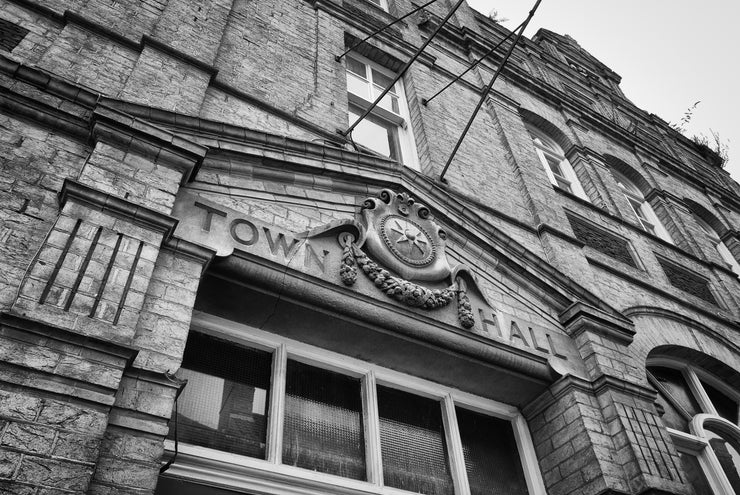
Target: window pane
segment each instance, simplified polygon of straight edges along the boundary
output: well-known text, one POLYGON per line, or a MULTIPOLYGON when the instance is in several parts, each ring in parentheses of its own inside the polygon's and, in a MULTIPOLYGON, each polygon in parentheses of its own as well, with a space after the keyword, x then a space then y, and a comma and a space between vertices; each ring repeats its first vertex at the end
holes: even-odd
POLYGON ((366 479, 361 392, 359 380, 290 360, 287 365, 283 457, 283 463, 317 471, 360 480, 366 479))
MULTIPOLYGON (((385 122, 371 115, 369 115, 356 126, 352 133, 352 138, 356 144, 364 146, 373 151, 385 156, 396 160, 400 160, 398 137, 398 130, 396 126, 390 123, 385 122)), ((350 126, 361 115, 352 110, 348 113, 350 126)))
POLYGON ((358 96, 368 101, 374 100, 370 93, 369 85, 367 82, 353 74, 348 72, 347 75, 347 87, 349 92, 358 96))
POLYGON ((366 68, 365 64, 353 58, 348 56, 346 59, 346 67, 348 71, 357 75, 364 79, 368 78, 367 77, 366 68))
POLYGON ((687 453, 679 452, 679 454, 684 472, 686 474, 688 483, 693 487, 693 495, 714 495, 714 494, 700 465, 696 457, 687 453))
MULTIPOLYGON (((245 348, 191 331, 185 350, 182 368, 178 374, 189 381, 178 400, 178 433, 179 441, 258 458, 265 458, 266 419, 271 368, 271 353, 245 348)), ((171 422, 169 438, 174 438, 174 422, 171 422)))
POLYGON ((453 494, 453 486, 450 472, 440 402, 424 398, 378 385, 377 390, 380 421, 381 451, 385 485, 428 495, 453 494))
POLYGON ((663 418, 667 425, 683 431, 688 431, 688 421, 695 415, 701 412, 700 408, 682 374, 681 371, 669 368, 652 366, 647 369, 657 380, 660 385, 664 388, 666 393, 661 392, 662 399, 666 402, 664 405, 666 412, 663 418))
MULTIPOLYGON (((372 75, 373 83, 382 89, 381 91, 390 86, 394 78, 386 75, 373 68, 371 69, 372 75)), ((393 93, 395 88, 390 91, 393 93)))
POLYGON ((726 419, 735 424, 738 424, 738 403, 727 395, 701 380, 701 382, 710 400, 716 409, 719 416, 726 419))
POLYGON ((472 495, 510 495, 527 494, 526 484, 511 423, 508 421, 487 416, 460 408, 455 408, 458 421, 468 479, 472 495))
POLYGON ((564 175, 560 166, 560 160, 555 157, 551 156, 552 155, 545 154, 546 159, 549 167, 554 175, 563 177, 564 175))
POLYGON ((709 442, 720 463, 723 470, 736 494, 740 492, 740 452, 738 452, 738 447, 735 443, 725 439, 717 432, 712 431, 707 427, 707 434, 709 438, 709 442))
MULTIPOLYGON (((391 93, 388 93, 377 105, 381 107, 396 114, 400 114, 400 110, 399 101, 398 97, 391 93)), ((382 89, 380 90, 375 86, 375 91, 372 97, 373 102, 382 92, 382 89)))

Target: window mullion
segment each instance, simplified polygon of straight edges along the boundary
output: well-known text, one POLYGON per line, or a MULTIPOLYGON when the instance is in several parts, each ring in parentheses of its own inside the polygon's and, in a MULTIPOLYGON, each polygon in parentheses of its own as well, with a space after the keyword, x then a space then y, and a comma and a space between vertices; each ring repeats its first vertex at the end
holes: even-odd
POLYGON ((684 376, 688 384, 703 412, 715 415, 719 415, 718 414, 714 405, 711 401, 694 370, 690 368, 683 369, 684 376))
POLYGON ((374 371, 370 370, 362 379, 362 394, 363 418, 365 438, 365 445, 367 472, 368 482, 378 485, 383 485, 383 470, 381 454, 380 434, 378 404, 376 388, 376 379, 374 371))
POLYGON ((701 454, 697 457, 711 487, 716 493, 726 495, 735 495, 733 488, 725 473, 723 468, 712 447, 708 445, 701 454))
POLYGON ((524 470, 529 495, 546 495, 546 491, 544 485, 544 481, 541 474, 537 457, 535 453, 534 446, 526 420, 520 413, 512 421, 515 433, 515 437, 521 462, 524 470))
POLYGON ((470 495, 470 489, 467 477, 463 448, 458 425, 454 402, 451 395, 447 394, 444 398, 442 404, 442 414, 445 433, 450 462, 450 468, 456 495, 470 495))
POLYGON ((277 464, 282 463, 282 452, 283 436, 285 404, 285 397, 287 370, 287 350, 285 345, 283 343, 275 349, 273 357, 269 412, 267 438, 267 461, 277 464))

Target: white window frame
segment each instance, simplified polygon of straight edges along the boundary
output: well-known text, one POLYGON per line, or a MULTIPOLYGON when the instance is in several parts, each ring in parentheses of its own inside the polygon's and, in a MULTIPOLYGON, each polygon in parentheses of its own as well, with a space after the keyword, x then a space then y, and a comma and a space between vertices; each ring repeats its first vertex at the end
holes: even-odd
MULTIPOLYGON (((191 326, 193 330, 253 348, 274 353, 269 405, 266 460, 260 459, 179 442, 177 460, 169 468, 167 475, 188 481, 221 487, 281 495, 369 495, 408 495, 412 492, 382 485, 382 468, 376 384, 382 385, 440 401, 450 463, 450 470, 456 495, 469 495, 463 452, 455 415, 456 406, 511 422, 529 495, 547 495, 526 421, 515 407, 329 351, 248 326, 196 311, 191 326), (359 481, 282 464, 282 420, 284 416, 286 364, 289 359, 361 379, 368 481, 359 481)), ((169 455, 174 455, 175 442, 166 439, 165 448, 169 455)))
POLYGON ((552 185, 557 188, 575 195, 583 200, 590 201, 578 179, 575 171, 558 143, 539 129, 527 123, 526 127, 531 137, 538 157, 552 185), (548 161, 548 157, 558 162, 558 165, 562 173, 557 175, 553 172, 548 161), (567 188, 562 186, 561 182, 567 184, 567 188))
POLYGON ((378 0, 377 3, 375 1, 371 0, 366 0, 367 2, 372 4, 377 7, 378 7, 386 12, 389 12, 388 0, 378 0))
POLYGON ((630 207, 637 219, 639 225, 644 231, 656 236, 672 244, 675 244, 672 238, 658 218, 652 207, 635 184, 621 172, 611 169, 611 172, 618 186, 627 200, 630 207))
MULTIPOLYGON (((371 111, 371 115, 380 120, 397 128, 400 153, 399 162, 406 166, 415 170, 419 170, 419 163, 412 126, 410 124, 410 112, 402 79, 394 85, 393 92, 398 96, 399 110, 398 114, 378 105, 371 111)), ((347 54, 346 58, 355 60, 365 65, 366 69, 365 79, 370 99, 363 95, 359 95, 350 91, 349 82, 347 84, 348 105, 356 107, 363 113, 383 91, 373 85, 371 73, 373 69, 394 80, 397 74, 365 57, 358 54, 347 54)), ((356 119, 350 116, 348 125, 353 124, 356 119)), ((345 77, 349 79, 348 70, 345 66, 345 77)), ((375 152, 370 148, 365 147, 369 150, 375 152)))
POLYGON ((677 450, 696 457, 715 495, 740 495, 733 490, 710 444, 705 425, 710 424, 718 425, 732 436, 740 441, 740 427, 719 416, 703 386, 701 380, 707 382, 736 401, 739 407, 738 416, 740 421, 740 394, 704 371, 682 362, 667 358, 653 358, 648 361, 647 366, 659 366, 679 370, 682 374, 702 412, 693 417, 689 424, 689 433, 668 427, 666 428, 671 437, 677 450))
POLYGON ((736 275, 740 276, 740 265, 731 252, 721 239, 718 234, 711 225, 694 212, 692 212, 692 215, 718 253, 723 260, 736 275))

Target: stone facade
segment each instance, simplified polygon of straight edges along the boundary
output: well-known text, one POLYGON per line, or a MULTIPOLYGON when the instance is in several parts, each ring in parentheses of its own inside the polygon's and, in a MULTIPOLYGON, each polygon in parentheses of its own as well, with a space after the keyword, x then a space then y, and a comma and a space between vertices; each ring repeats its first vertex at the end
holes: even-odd
MULTIPOLYGON (((457 403, 508 421, 527 484, 517 494, 740 494, 740 470, 727 455, 740 449, 737 409, 740 402, 740 283, 734 270, 740 260, 740 186, 725 173, 715 154, 672 130, 665 121, 634 106, 620 91, 620 77, 569 37, 542 30, 516 48, 442 181, 442 167, 502 56, 494 53, 428 104, 427 99, 509 33, 463 3, 401 80, 405 109, 373 113, 393 135, 412 136, 416 159, 383 156, 344 137, 349 112, 364 104, 348 88, 348 58, 335 58, 362 37, 417 7, 409 0, 368 1, 128 0, 0 0, 0 492, 17 494, 290 493, 404 493, 390 487, 377 420, 379 387, 395 384, 442 403, 452 492, 485 494, 473 483, 465 435, 455 422, 457 403), (181 368, 188 338, 193 332, 267 349, 273 354, 263 457, 254 459, 177 438, 173 409, 198 385, 181 368), (297 357, 361 379, 367 469, 361 482, 285 464, 285 363, 297 357), (436 263, 383 254, 382 222, 369 214, 384 204, 392 205, 402 235, 436 263), (661 377, 662 370, 677 370, 694 398, 674 408, 677 383, 661 377)), ((455 2, 434 3, 355 48, 355 58, 385 75, 397 72, 440 23, 455 2)))

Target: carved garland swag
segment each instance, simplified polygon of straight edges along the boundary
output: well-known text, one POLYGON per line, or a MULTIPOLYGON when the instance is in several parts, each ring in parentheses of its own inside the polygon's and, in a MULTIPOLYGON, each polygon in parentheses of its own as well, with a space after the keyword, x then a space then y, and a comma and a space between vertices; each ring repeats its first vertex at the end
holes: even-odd
POLYGON ((462 327, 467 329, 472 328, 475 324, 470 302, 463 284, 458 283, 456 279, 449 287, 441 290, 437 289, 432 290, 409 281, 393 276, 370 259, 355 243, 353 235, 347 235, 339 241, 343 247, 343 251, 340 275, 343 283, 350 287, 356 282, 358 265, 369 279, 383 292, 390 297, 409 306, 429 310, 445 307, 457 296, 458 306, 458 318, 462 327))

